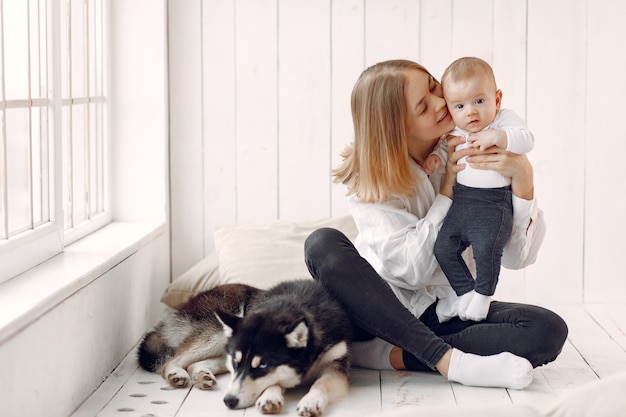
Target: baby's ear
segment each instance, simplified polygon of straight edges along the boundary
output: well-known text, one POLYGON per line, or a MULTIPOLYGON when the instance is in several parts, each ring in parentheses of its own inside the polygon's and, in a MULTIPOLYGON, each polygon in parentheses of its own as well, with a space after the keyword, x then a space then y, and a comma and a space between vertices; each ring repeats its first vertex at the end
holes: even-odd
POLYGON ((502 90, 498 89, 496 92, 496 106, 497 110, 499 110, 501 106, 502 98, 502 90))

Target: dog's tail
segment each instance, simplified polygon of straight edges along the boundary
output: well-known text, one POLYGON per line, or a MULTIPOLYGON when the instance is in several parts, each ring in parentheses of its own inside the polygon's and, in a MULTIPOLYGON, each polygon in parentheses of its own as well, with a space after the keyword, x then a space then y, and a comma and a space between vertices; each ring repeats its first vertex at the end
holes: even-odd
POLYGON ((142 369, 147 370, 147 371, 160 373, 162 367, 169 358, 174 355, 174 350, 166 344, 157 331, 149 331, 143 338, 138 350, 138 361, 142 369))

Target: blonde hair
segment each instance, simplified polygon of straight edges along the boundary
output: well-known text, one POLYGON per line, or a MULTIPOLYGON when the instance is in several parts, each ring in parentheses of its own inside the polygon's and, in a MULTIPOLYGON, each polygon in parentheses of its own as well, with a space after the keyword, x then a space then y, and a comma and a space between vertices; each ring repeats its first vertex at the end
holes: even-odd
POLYGON ((379 63, 368 68, 361 74, 352 91, 351 104, 354 132, 354 142, 342 152, 343 163, 333 171, 334 181, 347 185, 349 194, 353 194, 359 200, 367 203, 384 202, 392 198, 413 195, 419 179, 412 167, 408 150, 406 134, 406 122, 407 108, 405 98, 406 79, 405 75, 408 71, 417 70, 430 74, 424 67, 414 62, 405 60, 393 60, 379 63))
POLYGON ((478 77, 486 76, 493 82, 494 90, 497 89, 497 86, 494 73, 492 67, 485 61, 476 57, 464 57, 456 60, 447 67, 443 74, 441 80, 444 90, 446 82, 460 82, 469 80, 478 77))

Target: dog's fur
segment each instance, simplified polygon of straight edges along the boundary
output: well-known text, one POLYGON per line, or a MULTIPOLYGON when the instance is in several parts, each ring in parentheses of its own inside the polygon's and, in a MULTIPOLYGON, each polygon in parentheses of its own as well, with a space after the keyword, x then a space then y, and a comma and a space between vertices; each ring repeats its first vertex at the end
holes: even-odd
POLYGON ((255 404, 262 413, 279 413, 284 405, 284 389, 312 382, 309 392, 298 402, 297 411, 300 416, 320 416, 328 404, 348 392, 350 326, 345 312, 320 284, 312 280, 298 280, 280 284, 266 291, 243 285, 233 284, 222 286, 198 295, 182 306, 169 312, 153 331, 146 333, 139 350, 139 362, 144 369, 160 373, 174 387, 186 387, 191 380, 200 389, 210 389, 216 384, 215 375, 230 370, 231 379, 224 401, 229 408, 246 408, 255 404))
POLYGON ((205 390, 212 389, 217 382, 215 375, 227 372, 225 365, 225 349, 227 338, 223 329, 223 324, 216 315, 217 310, 236 315, 243 316, 253 300, 262 292, 254 287, 238 284, 226 284, 198 294, 179 307, 167 310, 163 318, 152 331, 145 334, 138 351, 138 360, 141 367, 147 371, 159 373, 172 387, 185 388, 191 383, 198 388, 205 390))

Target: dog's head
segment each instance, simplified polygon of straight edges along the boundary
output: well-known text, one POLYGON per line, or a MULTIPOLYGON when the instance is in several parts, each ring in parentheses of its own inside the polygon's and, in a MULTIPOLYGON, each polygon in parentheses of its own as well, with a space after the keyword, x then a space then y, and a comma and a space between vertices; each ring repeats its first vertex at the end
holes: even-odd
POLYGON ((231 379, 224 402, 231 409, 250 407, 267 387, 274 385, 290 388, 298 385, 302 380, 304 372, 308 363, 306 359, 311 333, 304 315, 272 311, 273 312, 254 311, 243 318, 218 312, 228 338, 227 351, 227 367, 231 374, 231 379))

